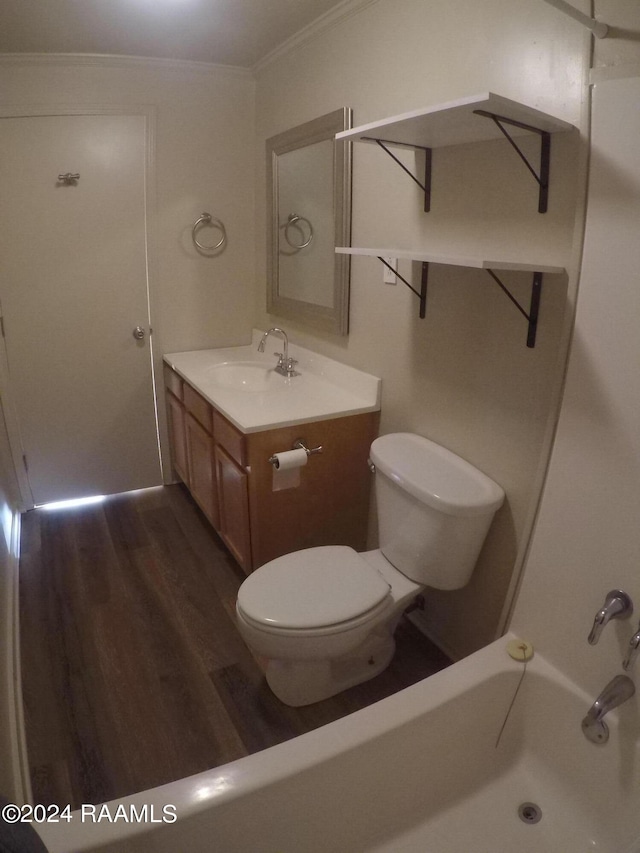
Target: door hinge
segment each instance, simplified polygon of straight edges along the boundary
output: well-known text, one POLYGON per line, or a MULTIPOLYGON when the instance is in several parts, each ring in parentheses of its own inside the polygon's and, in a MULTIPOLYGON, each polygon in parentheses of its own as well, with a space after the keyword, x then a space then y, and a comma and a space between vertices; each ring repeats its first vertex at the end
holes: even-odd
POLYGON ((28 463, 26 454, 23 454, 23 461, 25 469, 28 473, 28 463))

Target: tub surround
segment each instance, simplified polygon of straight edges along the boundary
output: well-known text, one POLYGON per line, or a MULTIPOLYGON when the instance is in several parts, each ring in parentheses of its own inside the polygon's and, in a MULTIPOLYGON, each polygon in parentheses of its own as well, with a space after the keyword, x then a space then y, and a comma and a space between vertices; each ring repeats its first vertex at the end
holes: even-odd
MULTIPOLYGON (((636 319, 640 312, 638 277, 640 253, 636 224, 640 215, 639 155, 637 142, 640 126, 637 105, 640 94, 640 65, 636 77, 598 82, 593 91, 589 196, 582 267, 574 335, 561 411, 542 502, 513 624, 537 643, 560 669, 571 673, 576 681, 597 694, 620 668, 631 636, 636 631, 640 591, 638 568, 640 535, 636 512, 640 501, 640 383, 637 370, 640 354, 636 319), (631 620, 618 621, 607 626, 596 648, 587 646, 586 636, 608 590, 625 589, 637 608, 631 620), (557 618, 548 612, 547 602, 568 600, 572 602, 569 618, 557 618)), ((636 28, 640 27, 640 6, 636 5, 636 28)), ((637 687, 640 667, 635 666, 637 687)))
POLYGON ((282 342, 274 338, 268 339, 264 354, 256 350, 263 332, 253 329, 252 344, 246 346, 166 354, 163 360, 195 389, 241 432, 246 434, 270 429, 364 413, 380 411, 381 379, 294 344, 289 345, 289 354, 298 361, 296 368, 301 375, 288 379, 274 374, 267 388, 259 390, 249 387, 231 387, 216 380, 215 370, 223 365, 262 365, 266 368, 274 368, 277 361, 274 352, 281 348, 282 342))
POLYGON ((299 376, 288 378, 275 374, 277 341, 271 341, 264 355, 256 351, 262 333, 255 329, 251 346, 171 354, 164 356, 166 400, 173 468, 242 568, 247 573, 275 557, 307 547, 341 544, 364 551, 367 538, 370 474, 367 463, 369 448, 378 431, 381 380, 291 344, 289 354, 298 361, 299 376), (274 454, 291 450, 299 438, 310 448, 322 447, 322 452, 309 457, 306 465, 287 471, 277 471, 269 461, 274 454))
POLYGON ((305 853, 432 851, 447 853, 479 848, 495 851, 534 850, 538 853, 583 853, 586 849, 623 850, 634 838, 639 784, 636 750, 622 751, 617 743, 633 712, 628 703, 612 715, 612 743, 601 748, 583 738, 579 722, 594 697, 581 691, 537 653, 528 664, 521 686, 523 667, 506 653, 510 634, 477 653, 387 699, 296 739, 203 774, 108 804, 111 809, 152 806, 159 816, 165 803, 175 804, 179 820, 153 833, 151 825, 119 823, 42 825, 42 834, 52 853, 90 849, 103 853, 119 850, 126 836, 130 853, 160 853, 186 847, 195 853, 216 849, 258 850, 296 853, 303 837, 305 853), (518 817, 519 806, 526 802, 538 804, 543 819, 532 825, 518 817))

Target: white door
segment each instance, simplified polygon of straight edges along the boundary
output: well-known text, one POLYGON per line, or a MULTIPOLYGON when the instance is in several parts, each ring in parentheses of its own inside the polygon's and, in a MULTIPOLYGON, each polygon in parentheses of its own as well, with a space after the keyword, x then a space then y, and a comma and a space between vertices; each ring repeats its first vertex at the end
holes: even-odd
POLYGON ((10 390, 14 400, 34 503, 125 491, 161 483, 151 356, 147 272, 145 179, 146 147, 144 115, 75 115, 0 118, 0 297, 7 350, 10 390), (66 173, 79 174, 78 179, 58 179, 66 173), (140 327, 143 338, 134 337, 134 328, 140 327))

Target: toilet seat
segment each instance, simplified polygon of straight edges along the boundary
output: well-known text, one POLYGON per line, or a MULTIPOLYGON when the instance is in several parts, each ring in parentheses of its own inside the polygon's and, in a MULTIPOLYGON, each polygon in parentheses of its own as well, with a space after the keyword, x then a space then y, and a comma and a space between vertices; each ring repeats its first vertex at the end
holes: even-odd
POLYGON ((246 621, 258 630, 292 636, 310 636, 350 630, 376 617, 391 605, 390 585, 381 574, 352 549, 345 546, 321 546, 284 555, 262 566, 246 579, 239 590, 237 604, 239 612, 246 621))
POLYGON ((371 621, 375 620, 380 614, 384 614, 390 607, 391 601, 386 599, 376 607, 356 618, 342 622, 313 628, 291 628, 275 627, 261 621, 252 619, 246 615, 237 602, 237 615, 250 627, 263 634, 295 639, 326 637, 352 631, 371 621))

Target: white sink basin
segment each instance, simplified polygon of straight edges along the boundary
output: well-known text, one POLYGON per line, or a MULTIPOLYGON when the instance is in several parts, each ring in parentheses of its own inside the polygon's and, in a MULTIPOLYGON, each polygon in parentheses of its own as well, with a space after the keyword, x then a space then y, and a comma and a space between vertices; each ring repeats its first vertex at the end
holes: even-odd
POLYGON ((242 361, 230 361, 214 365, 207 369, 208 378, 218 387, 239 390, 254 393, 261 393, 285 388, 286 378, 276 373, 274 369, 260 362, 242 361))
POLYGON ((294 344, 290 343, 288 352, 298 363, 296 367, 300 375, 288 379, 276 373, 277 355, 275 351, 283 343, 275 338, 267 340, 267 351, 261 355, 257 350, 264 332, 254 329, 251 344, 242 346, 164 354, 164 361, 242 432, 247 433, 380 410, 380 379, 294 344))

